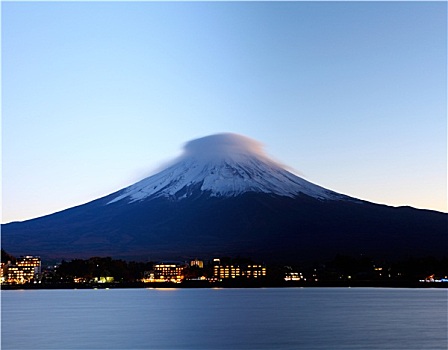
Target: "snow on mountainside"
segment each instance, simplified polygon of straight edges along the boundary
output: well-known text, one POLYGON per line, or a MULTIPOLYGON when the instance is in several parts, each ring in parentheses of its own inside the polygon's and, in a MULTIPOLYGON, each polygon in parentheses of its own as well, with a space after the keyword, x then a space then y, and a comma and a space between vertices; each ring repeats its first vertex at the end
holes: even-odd
POLYGON ((318 199, 350 199, 345 196, 313 184, 285 170, 277 163, 266 156, 262 149, 262 145, 254 140, 237 134, 225 133, 205 137, 188 142, 184 148, 184 154, 172 165, 160 172, 122 190, 109 204, 126 199, 130 203, 148 198, 165 197, 180 199, 188 197, 198 190, 205 192, 212 196, 235 196, 247 192, 255 192, 270 193, 282 196, 295 197, 301 193, 318 199))

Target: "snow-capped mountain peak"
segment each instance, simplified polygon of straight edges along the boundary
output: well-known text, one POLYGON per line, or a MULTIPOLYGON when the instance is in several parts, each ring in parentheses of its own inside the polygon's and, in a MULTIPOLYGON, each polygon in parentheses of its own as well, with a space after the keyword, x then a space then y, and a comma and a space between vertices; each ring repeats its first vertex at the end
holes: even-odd
POLYGON ((207 193, 211 196, 236 196, 246 192, 254 192, 269 193, 282 196, 294 197, 300 194, 304 194, 319 199, 341 199, 346 197, 311 183, 289 172, 266 155, 263 150, 262 144, 257 141, 244 136, 230 133, 226 133, 208 136, 190 141, 184 147, 184 153, 170 166, 160 172, 122 190, 108 204, 127 199, 129 203, 149 198, 166 197, 179 200, 190 196, 199 191, 207 193))

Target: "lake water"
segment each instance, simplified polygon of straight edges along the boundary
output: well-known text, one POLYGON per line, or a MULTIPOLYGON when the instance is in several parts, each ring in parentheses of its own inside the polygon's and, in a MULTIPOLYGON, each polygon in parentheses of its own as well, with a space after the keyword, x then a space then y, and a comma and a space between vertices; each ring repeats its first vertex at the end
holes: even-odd
POLYGON ((2 318, 1 341, 3 350, 14 349, 183 349, 326 349, 407 349, 447 349, 447 290, 439 289, 326 288, 268 288, 263 289, 141 289, 55 290, 21 290, 1 292, 1 308, 2 318))

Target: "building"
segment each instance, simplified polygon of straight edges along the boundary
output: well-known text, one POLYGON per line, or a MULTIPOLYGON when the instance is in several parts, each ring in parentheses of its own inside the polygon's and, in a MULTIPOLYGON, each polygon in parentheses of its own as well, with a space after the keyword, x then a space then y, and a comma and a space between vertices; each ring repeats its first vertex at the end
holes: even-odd
MULTIPOLYGON (((91 282, 96 283, 114 283, 114 277, 110 276, 103 276, 99 277, 94 277, 91 281, 91 282)), ((79 278, 75 278, 74 281, 76 283, 81 283, 85 282, 83 280, 79 278)))
POLYGON ((197 258, 193 260, 190 263, 190 267, 194 267, 203 268, 204 266, 204 265, 203 261, 199 260, 197 258))
POLYGON ((239 266, 229 265, 215 265, 214 268, 214 278, 219 279, 221 279, 236 278, 241 276, 241 269, 239 266))
POLYGON ((251 265, 247 265, 243 272, 243 276, 247 277, 248 278, 252 278, 265 277, 266 275, 266 267, 260 264, 253 264, 251 265))
POLYGON ((146 271, 142 282, 169 282, 180 283, 184 278, 184 271, 187 265, 183 264, 174 262, 167 263, 159 263, 154 265, 152 271, 146 271))
POLYGON ((26 270, 27 269, 35 271, 35 273, 40 274, 41 272, 41 261, 40 257, 28 256, 23 256, 19 258, 18 257, 17 262, 16 261, 17 266, 21 267, 26 270))
POLYGON ((4 283, 5 281, 6 272, 5 274, 6 267, 6 264, 2 262, 0 264, 0 284, 4 283))
POLYGON ((284 280, 287 281, 306 281, 306 280, 302 274, 303 273, 295 272, 286 272, 285 275, 284 280))
POLYGON ((214 279, 220 280, 224 279, 245 278, 257 278, 266 276, 266 266, 259 264, 221 264, 221 259, 213 259, 213 265, 214 279))
POLYGON ((9 264, 6 266, 5 281, 6 282, 14 284, 21 284, 29 282, 33 279, 37 280, 41 274, 41 261, 40 257, 30 256, 23 256, 18 258, 15 265, 9 264))

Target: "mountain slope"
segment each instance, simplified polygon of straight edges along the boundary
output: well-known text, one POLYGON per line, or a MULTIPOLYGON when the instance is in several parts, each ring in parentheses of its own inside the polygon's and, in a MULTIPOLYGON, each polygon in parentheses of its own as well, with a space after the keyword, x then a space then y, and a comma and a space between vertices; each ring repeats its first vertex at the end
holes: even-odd
POLYGON ((210 258, 218 255, 247 256, 268 261, 290 262, 319 260, 339 253, 372 255, 378 257, 398 258, 409 255, 422 255, 445 256, 448 243, 446 231, 448 214, 405 207, 395 208, 354 199, 320 187, 291 174, 263 154, 258 143, 237 135, 223 134, 192 141, 186 145, 184 155, 168 168, 127 188, 89 203, 47 216, 19 223, 12 223, 2 226, 2 247, 14 255, 33 254, 48 258, 85 258, 98 255, 134 259, 186 259, 192 257, 210 258))

